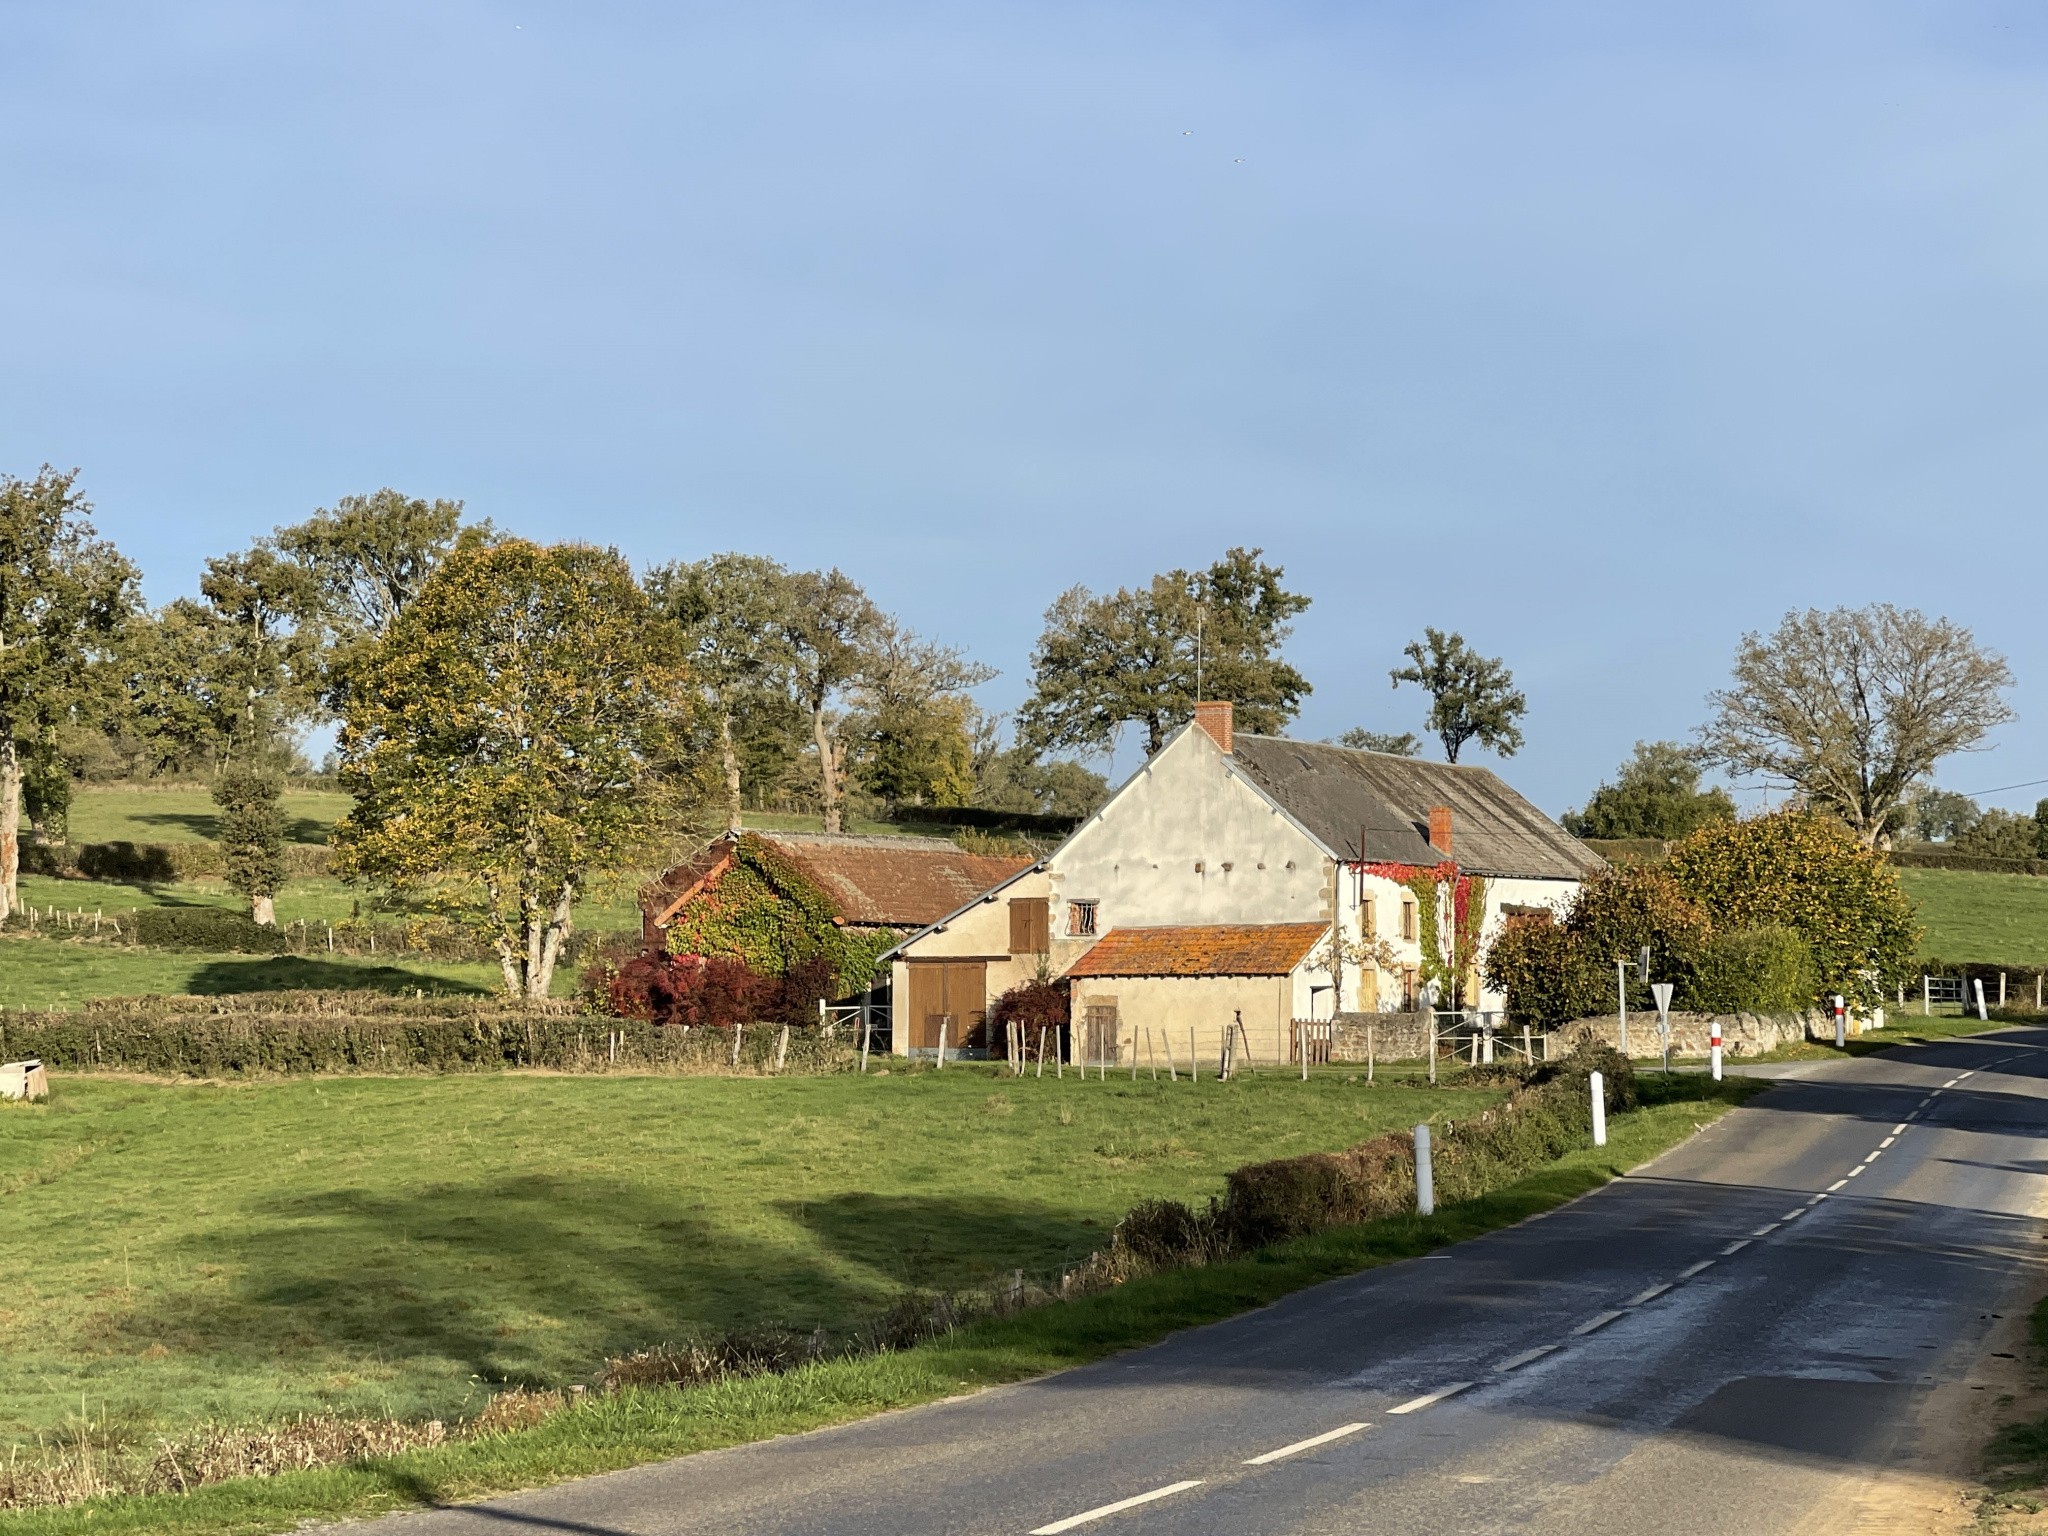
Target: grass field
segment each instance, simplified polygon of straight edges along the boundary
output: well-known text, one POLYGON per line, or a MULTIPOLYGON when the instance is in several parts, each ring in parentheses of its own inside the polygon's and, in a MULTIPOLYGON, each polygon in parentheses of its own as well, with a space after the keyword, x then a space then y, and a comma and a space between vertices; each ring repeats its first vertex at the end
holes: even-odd
POLYGON ((585 1078, 534 1075, 182 1085, 66 1078, 46 1105, 0 1109, 0 1272, 12 1277, 0 1310, 0 1436, 47 1430, 85 1401, 134 1426, 322 1408, 415 1415, 455 1413, 483 1381, 561 1384, 587 1379, 607 1354, 699 1330, 768 1321, 849 1329, 881 1310, 902 1286, 963 1287, 1021 1267, 1040 1275, 1086 1255, 1133 1202, 1148 1196, 1206 1199, 1229 1168, 1265 1157, 1347 1145, 1384 1129, 1477 1112, 1497 1091, 1349 1083, 1337 1073, 1303 1082, 1268 1072, 1227 1085, 1015 1080, 964 1071, 801 1079, 585 1078))
MULTIPOLYGON (((207 787, 196 785, 141 785, 80 786, 75 792, 69 820, 69 839, 77 844, 126 840, 138 843, 207 840, 218 835, 218 810, 207 787)), ((324 845, 329 829, 352 805, 350 797, 339 792, 295 789, 284 792, 281 805, 289 821, 289 840, 306 844, 324 845)))
MULTIPOLYGON (((359 988, 391 992, 490 993, 503 990, 500 973, 494 965, 404 957, 394 964, 369 956, 298 957, 219 954, 82 944, 12 935, 0 939, 0 1007, 63 1007, 105 997, 179 993, 213 995, 298 989, 359 988)), ((574 973, 558 972, 557 995, 572 995, 577 980, 574 973)))
MULTIPOLYGON (((69 1509, 0 1515, 0 1531, 19 1536, 148 1531, 244 1536, 424 1502, 460 1500, 834 1423, 1074 1365, 1257 1306, 1315 1282, 1419 1254, 1549 1209, 1664 1150, 1763 1085, 1754 1082, 1644 1079, 1645 1109, 1613 1118, 1607 1147, 1582 1149, 1485 1198, 1440 1208, 1432 1218, 1402 1217, 1319 1234, 1236 1261, 1142 1278, 1101 1294, 974 1326, 910 1351, 825 1362, 793 1373, 677 1390, 641 1390, 586 1398, 537 1427, 343 1468, 220 1485, 185 1496, 103 1500, 69 1509)), ((1235 1134, 1311 1133, 1281 1110, 1301 1084, 1263 1079, 1237 1084, 1191 1112, 1240 1121, 1235 1134)), ((599 1282, 573 1272, 579 1262, 603 1278, 619 1274, 611 1250, 531 1247, 541 1262, 522 1287, 544 1308, 599 1282)), ((377 1236, 411 1262, 467 1244, 470 1264, 493 1295, 510 1287, 471 1236, 384 1220, 377 1236)), ((123 1272, 110 1250, 74 1279, 96 1286, 95 1333, 112 1333, 148 1282, 123 1272)), ((943 1219, 965 1209, 1001 1223, 1024 1197, 984 1174, 980 1192, 962 1203, 959 1176, 942 1172, 965 1161, 939 1148, 932 1173, 951 1199, 930 1213, 943 1219)), ((1323 1078, 1291 1100, 1302 1116, 1334 1115, 1338 1142, 1361 1134, 1346 1123, 1357 1099, 1386 1095, 1323 1078)), ((1080 1087, 1069 1082, 1040 1104, 1019 1097, 1012 1117, 1066 1103, 1074 1118, 1060 1129, 1070 1161, 1088 1134, 1080 1087)), ((988 1077, 943 1079, 953 1099, 929 1101, 964 1124, 987 1108, 988 1077)), ((244 1302, 266 1314, 330 1294, 290 1275, 244 1302)), ((682 1283, 666 1251, 643 1271, 622 1276, 631 1292, 647 1296, 682 1283)), ((1069 1221, 1078 1197, 1031 1175, 1047 1209, 1032 1220, 1069 1221)), ((464 1312, 421 1334, 501 1336, 464 1312)), ((260 1213, 260 1227, 323 1218, 294 1201, 260 1213)), ((244 1253, 231 1243, 206 1283, 233 1291, 227 1271, 244 1253)), ((882 1276, 895 1266, 864 1233, 864 1269, 882 1276)), ((843 1236, 826 1236, 817 1268, 852 1256, 843 1236)), ((312 1348, 322 1335, 311 1326, 284 1346, 288 1357, 312 1348)), ((1107 1206, 1078 1218, 1088 1242, 1098 1239, 1107 1206)), ((1088 1086, 1103 1109, 1122 1093, 1112 1084, 1088 1086)), ((132 1339, 87 1360, 133 1355, 132 1339)), ((1475 1100, 1448 1089, 1434 1096, 1438 1105, 1475 1100)), ((1103 1177, 1082 1155, 1081 1178, 1091 1186, 1103 1177)), ((898 1119, 901 1106, 883 1099, 874 1110, 898 1119)), ((503 1228, 519 1213, 496 1218, 486 1206, 481 1218, 503 1228)), ((414 1296, 398 1303, 408 1315, 425 1310, 414 1296)), ((727 1262, 715 1249, 706 1260, 716 1270, 727 1262)), ((1203 1183, 1191 1165, 1178 1179, 1203 1183)), ((635 1240, 615 1225, 614 1244, 635 1240)))
POLYGON ((1957 961, 2035 965, 2048 964, 2048 878, 1968 871, 1904 868, 1897 871, 1924 928, 1921 955, 1957 961))

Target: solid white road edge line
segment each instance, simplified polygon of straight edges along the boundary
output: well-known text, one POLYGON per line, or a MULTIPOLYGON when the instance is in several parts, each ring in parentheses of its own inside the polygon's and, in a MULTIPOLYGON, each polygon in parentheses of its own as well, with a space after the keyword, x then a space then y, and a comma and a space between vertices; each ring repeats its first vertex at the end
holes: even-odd
POLYGON ((1551 1344, 1536 1347, 1514 1356, 1494 1367, 1496 1372, 1503 1373, 1515 1370, 1560 1349, 1560 1345, 1551 1344))
POLYGON ((1732 1255, 1749 1245, 1750 1239, 1740 1239, 1730 1243, 1720 1251, 1720 1256, 1724 1257, 1732 1255))
POLYGON ((1621 1304, 1624 1309, 1639 1306, 1671 1289, 1671 1284, 1668 1282, 1655 1285, 1631 1297, 1621 1304))
POLYGON ((1388 1410, 1389 1414, 1403 1415, 1427 1408, 1472 1386, 1472 1382, 1456 1382, 1431 1393, 1418 1397, 1388 1410))
POLYGON ((1679 1272, 1678 1279, 1683 1280, 1688 1279, 1702 1272, 1707 1268, 1712 1267, 1716 1261, 1711 1259, 1698 1262, 1679 1272))
POLYGON ((1613 1322, 1624 1314, 1618 1310, 1611 1310, 1599 1314, 1571 1330, 1572 1336, 1582 1336, 1595 1331, 1613 1322))
POLYGON ((1369 1423, 1361 1421, 1347 1424, 1321 1434, 1296 1442, 1247 1460, 1243 1464, 1249 1466, 1265 1465, 1344 1437, 1370 1427, 1369 1423))
POLYGON ((1087 1511, 1069 1518, 1033 1529, 1029 1536, 1054 1536, 1089 1522, 1199 1486, 1202 1480, 1188 1480, 1168 1485, 1136 1496, 1087 1511))

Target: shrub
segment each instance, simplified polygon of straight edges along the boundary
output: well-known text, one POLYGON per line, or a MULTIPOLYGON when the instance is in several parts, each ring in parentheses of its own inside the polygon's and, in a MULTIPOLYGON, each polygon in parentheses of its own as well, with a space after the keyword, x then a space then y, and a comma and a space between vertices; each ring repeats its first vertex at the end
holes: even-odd
POLYGON ((1115 1229, 1112 1246, 1144 1269, 1158 1269, 1204 1263, 1221 1256, 1226 1248, 1218 1209, 1212 1201, 1210 1211, 1199 1213, 1182 1202, 1159 1198, 1134 1205, 1115 1229))
POLYGON ((1882 1004, 1887 987, 1911 974, 1919 936, 1908 899, 1882 854, 1864 847, 1847 827, 1829 817, 1785 810, 1740 821, 1707 825, 1674 847, 1666 867, 1686 895, 1703 907, 1717 928, 1729 930, 1781 925, 1800 933, 1812 951, 1821 991, 1842 993, 1860 1008, 1882 1004))
POLYGON ((131 926, 135 942, 161 948, 239 953, 280 954, 292 946, 288 935, 278 927, 257 925, 248 914, 211 906, 141 908, 131 914, 131 926))
POLYGON ((1685 1006, 1706 1013, 1781 1013, 1801 1011, 1812 1006, 1820 989, 1811 949, 1797 931, 1781 926, 1765 926, 1716 934, 1699 956, 1682 1000, 1685 1006))
POLYGON ((107 843, 86 845, 77 850, 76 871, 85 879, 142 884, 168 883, 178 878, 177 868, 168 848, 160 844, 139 845, 131 841, 120 840, 107 843))
POLYGON ((1356 1224, 1412 1209, 1415 1187, 1412 1141, 1401 1133, 1389 1133, 1340 1152, 1310 1154, 1243 1166, 1227 1175, 1223 1220, 1232 1243, 1250 1249, 1334 1226, 1356 1224))
POLYGON ((642 954, 629 959, 610 973, 607 989, 609 1013, 616 1018, 641 1020, 661 1028, 688 1026, 729 1029, 762 1017, 777 989, 772 982, 759 976, 739 960, 726 957, 682 957, 664 954, 642 954))
POLYGON ((988 1010, 986 1025, 987 1047, 992 1055, 1007 1057, 1009 1030, 1018 1031, 1028 1051, 1036 1051, 1040 1029, 1048 1030, 1049 1041, 1060 1042, 1071 1015, 1070 984, 1063 980, 1055 981, 1032 979, 1014 986, 999 996, 988 1010))
POLYGON ((1490 988, 1505 993, 1511 1020, 1538 1029, 1551 1030, 1577 1017, 1573 942, 1565 930, 1548 912, 1510 916, 1484 957, 1484 979, 1490 988))
MULTIPOLYGON (((1659 868, 1636 866, 1605 870, 1583 884, 1560 922, 1540 913, 1511 918, 1484 957, 1485 978, 1489 986, 1506 993, 1511 1020, 1547 1030, 1577 1018, 1612 1011, 1616 1002, 1616 960, 1634 960, 1646 945, 1651 951, 1653 978, 1683 984, 1710 935, 1707 915, 1659 868)), ((1628 974, 1631 1007, 1650 1007, 1647 981, 1633 966, 1628 974)))

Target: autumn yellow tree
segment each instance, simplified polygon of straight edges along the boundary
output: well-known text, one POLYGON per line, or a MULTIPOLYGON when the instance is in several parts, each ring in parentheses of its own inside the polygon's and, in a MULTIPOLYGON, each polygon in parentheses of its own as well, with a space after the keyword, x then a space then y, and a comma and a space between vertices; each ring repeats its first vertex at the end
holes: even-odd
POLYGON ((465 923, 493 944, 512 997, 546 997, 578 896, 597 882, 644 859, 673 823, 676 752, 690 693, 676 626, 654 614, 626 564, 614 550, 510 540, 451 552, 377 643, 352 653, 340 688, 342 783, 358 802, 334 835, 340 872, 465 923))

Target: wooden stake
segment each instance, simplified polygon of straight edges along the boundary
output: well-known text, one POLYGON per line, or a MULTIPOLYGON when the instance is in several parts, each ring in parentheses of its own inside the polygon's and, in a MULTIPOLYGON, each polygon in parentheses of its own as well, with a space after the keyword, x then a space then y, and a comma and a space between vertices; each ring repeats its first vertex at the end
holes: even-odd
POLYGON ((1372 1085, 1374 1080, 1375 1062, 1375 1045, 1374 1026, 1368 1023, 1367 1028, 1368 1065, 1367 1079, 1368 1085, 1372 1085))
POLYGON ((736 1023, 731 1062, 731 1066, 736 1069, 739 1063, 744 1025, 736 1023))
POLYGON ((1171 1082, 1178 1082, 1177 1070, 1171 1052, 1171 1044, 1170 1037, 1162 1028, 1160 1036, 1169 1067, 1169 1078, 1171 1082))
POLYGON ((784 1069, 790 1036, 789 1026, 784 1024, 779 1034, 774 1063, 774 1070, 779 1073, 784 1069))
POLYGON ((1038 1079, 1042 1079, 1045 1060, 1047 1040, 1047 1027, 1041 1026, 1039 1032, 1036 1075, 1038 1079))
POLYGON ((944 1066, 947 1035, 947 1021, 942 1017, 938 1034, 938 1046, 937 1069, 942 1070, 944 1066))
POLYGON ((1196 1048, 1196 1033, 1194 1027, 1190 1025, 1190 1064, 1191 1082, 1199 1083, 1198 1054, 1196 1048))

